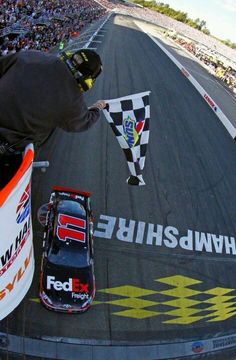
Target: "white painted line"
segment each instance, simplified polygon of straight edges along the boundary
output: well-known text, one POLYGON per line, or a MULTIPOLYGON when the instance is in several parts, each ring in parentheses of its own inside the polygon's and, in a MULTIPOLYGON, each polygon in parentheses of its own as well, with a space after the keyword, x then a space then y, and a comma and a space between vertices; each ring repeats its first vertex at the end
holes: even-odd
POLYGON ((88 41, 85 45, 85 48, 89 47, 89 46, 95 37, 98 33, 103 27, 109 19, 112 14, 110 13, 106 19, 105 20, 95 32, 88 41))
POLYGON ((160 49, 168 56, 187 78, 197 90, 217 116, 225 127, 233 139, 236 140, 236 129, 220 108, 212 98, 197 81, 189 72, 171 53, 155 38, 146 31, 141 28, 139 24, 135 22, 136 25, 153 40, 160 49))
MULTIPOLYGON (((93 49, 89 47, 92 42, 97 43, 101 43, 101 41, 96 41, 93 39, 97 36, 101 36, 102 37, 105 35, 101 34, 103 35, 97 34, 101 31, 106 31, 101 29, 106 23, 109 19, 112 14, 109 14, 107 17, 97 29, 98 30, 89 30, 86 32, 81 34, 81 35, 78 39, 70 41, 68 46, 63 50, 66 51, 75 51, 79 49, 81 44, 86 44, 82 46, 84 47, 82 48, 88 48, 93 49)), ((92 48, 95 50, 96 50, 96 48, 92 48)))

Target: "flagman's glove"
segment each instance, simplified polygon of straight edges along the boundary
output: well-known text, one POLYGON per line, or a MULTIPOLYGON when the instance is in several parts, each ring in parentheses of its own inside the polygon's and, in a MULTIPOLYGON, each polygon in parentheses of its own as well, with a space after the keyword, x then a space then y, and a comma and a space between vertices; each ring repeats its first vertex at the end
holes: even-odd
POLYGON ((96 108, 100 110, 104 109, 106 106, 106 102, 103 100, 99 100, 90 107, 88 108, 91 109, 96 108))

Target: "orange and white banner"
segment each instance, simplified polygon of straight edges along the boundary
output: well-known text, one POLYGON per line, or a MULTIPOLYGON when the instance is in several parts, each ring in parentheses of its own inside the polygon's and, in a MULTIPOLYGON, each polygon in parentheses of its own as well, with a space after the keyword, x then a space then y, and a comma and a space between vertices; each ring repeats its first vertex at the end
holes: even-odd
POLYGON ((4 318, 17 307, 26 294, 32 282, 34 270, 33 239, 31 216, 31 179, 34 154, 33 144, 30 144, 26 149, 22 163, 16 173, 13 177, 0 192, 0 321, 4 318))

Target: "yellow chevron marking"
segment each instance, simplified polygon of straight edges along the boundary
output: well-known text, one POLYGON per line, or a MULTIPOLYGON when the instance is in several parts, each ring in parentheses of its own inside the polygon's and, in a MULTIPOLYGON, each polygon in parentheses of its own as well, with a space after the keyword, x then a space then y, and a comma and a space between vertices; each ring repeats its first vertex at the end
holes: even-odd
POLYGON ((201 316, 196 316, 192 317, 187 314, 184 316, 170 320, 163 321, 163 323, 167 324, 171 324, 186 325, 202 320, 205 317, 201 316))
POLYGON ((178 275, 174 275, 176 276, 167 277, 154 280, 156 281, 167 284, 172 286, 181 287, 185 287, 202 283, 202 281, 201 281, 184 276, 178 275))
POLYGON ((151 311, 143 309, 129 309, 131 310, 126 310, 118 312, 114 312, 113 315, 121 316, 126 317, 138 319, 144 319, 149 318, 155 316, 162 315, 162 313, 158 312, 151 311))
POLYGON ((126 285, 127 286, 123 286, 117 287, 104 289, 98 290, 100 292, 117 295, 129 297, 137 297, 149 295, 158 293, 156 291, 145 289, 143 289, 138 287, 126 285))
POLYGON ((235 291, 235 289, 225 288, 218 287, 205 291, 204 292, 205 294, 221 296, 233 291, 235 291))
POLYGON ((176 287, 176 288, 168 290, 162 291, 159 293, 166 295, 179 298, 184 298, 193 296, 199 294, 203 293, 200 291, 193 290, 185 287, 176 287))
POLYGON ((40 303, 40 299, 38 298, 30 298, 29 300, 36 303, 40 303))
POLYGON ((129 307, 136 309, 141 309, 145 307, 153 306, 158 304, 158 302, 155 302, 147 300, 134 298, 127 298, 125 299, 115 300, 111 301, 107 301, 106 304, 116 305, 120 306, 129 307))
POLYGON ((187 308, 198 304, 202 302, 200 301, 199 301, 183 298, 178 298, 180 299, 176 299, 168 301, 162 302, 162 304, 174 307, 181 308, 187 308))
MULTIPOLYGON (((236 289, 217 287, 206 290, 201 290, 192 287, 203 283, 201 281, 180 275, 176 275, 153 280, 157 283, 161 283, 167 286, 166 290, 156 290, 142 288, 130 285, 126 285, 98 290, 96 294, 96 300, 94 300, 92 305, 111 305, 129 308, 125 310, 112 312, 112 314, 117 316, 138 319, 144 319, 156 316, 162 315, 161 321, 165 324, 187 325, 204 319, 207 323, 223 321, 236 316, 236 295, 231 294, 233 291, 236 294, 236 289), (98 301, 100 294, 109 294, 109 301, 98 301), (155 306, 159 310, 157 311, 146 309, 155 306), (148 299, 143 297, 153 295, 148 299), (166 297, 173 297, 166 300, 165 302, 166 297), (167 317, 163 320, 163 316, 167 317)), ((36 303, 40 303, 39 297, 28 299, 36 303)))

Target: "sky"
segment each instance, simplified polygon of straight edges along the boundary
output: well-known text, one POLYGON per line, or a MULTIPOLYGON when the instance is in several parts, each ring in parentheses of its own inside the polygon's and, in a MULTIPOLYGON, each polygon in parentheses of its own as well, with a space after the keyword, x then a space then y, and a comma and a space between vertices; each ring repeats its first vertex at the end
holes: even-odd
POLYGON ((171 8, 182 11, 187 12, 189 18, 194 19, 199 18, 206 21, 206 26, 209 30, 211 34, 223 40, 229 40, 234 43, 236 43, 236 0, 156 0, 156 2, 162 2, 166 4, 169 4, 171 8))

